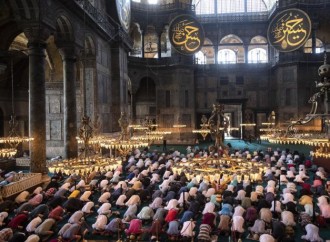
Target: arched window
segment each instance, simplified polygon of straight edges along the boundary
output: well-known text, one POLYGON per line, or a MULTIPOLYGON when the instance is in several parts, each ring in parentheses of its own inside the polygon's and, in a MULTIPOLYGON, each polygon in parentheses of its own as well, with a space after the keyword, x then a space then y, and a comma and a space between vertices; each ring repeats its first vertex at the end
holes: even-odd
POLYGON ((157 4, 158 2, 158 0, 148 0, 148 3, 151 4, 157 4))
POLYGON ((218 63, 221 64, 236 64, 237 62, 237 53, 234 51, 230 49, 223 49, 218 52, 218 63))
POLYGON ((268 45, 267 40, 265 37, 261 36, 256 36, 251 39, 250 44, 248 48, 248 63, 267 63, 268 61, 268 45))
POLYGON ((142 57, 142 36, 141 32, 140 27, 137 23, 132 23, 131 26, 130 32, 130 36, 133 41, 133 48, 129 53, 130 56, 138 57, 142 57))
POLYGON ((214 46, 212 42, 208 39, 206 38, 204 41, 202 49, 197 53, 195 55, 195 63, 198 64, 213 64, 215 63, 215 59, 214 46))
POLYGON ((266 50, 265 50, 261 48, 254 48, 248 52, 248 62, 251 63, 267 63, 268 61, 267 54, 266 50))
POLYGON ((215 0, 202 0, 204 1, 198 0, 194 0, 193 3, 194 5, 195 3, 195 10, 196 14, 215 14, 215 0))
POLYGON ((206 56, 202 51, 198 51, 200 52, 195 53, 195 64, 206 64, 206 56))
POLYGON ((218 63, 224 64, 225 63, 229 61, 231 62, 229 63, 244 63, 245 61, 245 51, 244 49, 242 40, 237 36, 232 34, 226 36, 221 39, 219 46, 218 59, 218 63), (232 51, 227 51, 230 50, 232 51))
MULTIPOLYGON (((316 46, 315 53, 323 53, 324 51, 324 47, 323 43, 320 39, 316 38, 316 46)), ((312 38, 308 39, 304 46, 304 52, 307 53, 313 53, 312 43, 312 39, 310 39, 312 38)))

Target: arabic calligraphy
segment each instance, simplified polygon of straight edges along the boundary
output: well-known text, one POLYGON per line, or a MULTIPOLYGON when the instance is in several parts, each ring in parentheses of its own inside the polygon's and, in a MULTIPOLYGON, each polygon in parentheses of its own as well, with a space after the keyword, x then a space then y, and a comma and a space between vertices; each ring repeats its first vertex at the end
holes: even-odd
POLYGON ((289 9, 283 11, 276 16, 272 21, 268 29, 268 40, 274 47, 280 51, 287 52, 295 50, 303 46, 309 37, 311 29, 311 23, 308 15, 304 12, 298 9, 289 9))
POLYGON ((172 21, 170 27, 169 36, 172 46, 178 51, 183 54, 192 54, 197 52, 202 46, 204 39, 204 33, 201 25, 195 19, 188 15, 180 15, 172 21))

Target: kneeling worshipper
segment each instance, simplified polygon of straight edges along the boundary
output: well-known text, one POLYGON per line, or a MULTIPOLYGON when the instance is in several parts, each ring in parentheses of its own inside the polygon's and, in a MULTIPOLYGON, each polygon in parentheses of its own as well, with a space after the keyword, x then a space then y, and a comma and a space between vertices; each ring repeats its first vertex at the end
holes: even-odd
POLYGON ((319 228, 313 224, 307 224, 305 227, 307 234, 302 236, 301 239, 303 239, 312 242, 323 242, 323 240, 319 235, 319 228))
POLYGON ((118 234, 118 232, 120 232, 124 230, 125 226, 121 219, 119 214, 115 214, 115 217, 112 219, 110 221, 106 226, 103 233, 105 235, 118 234))
POLYGON ((77 223, 73 224, 67 223, 61 229, 58 234, 60 237, 60 240, 57 241, 62 241, 61 239, 63 239, 67 241, 80 241, 81 237, 83 237, 83 235, 87 233, 87 229, 84 229, 82 225, 77 223))
POLYGON ((138 219, 132 219, 130 222, 129 228, 125 230, 125 233, 129 236, 134 235, 132 236, 137 236, 141 235, 144 231, 142 229, 142 220, 138 219))
POLYGON ((96 221, 92 226, 93 230, 94 229, 93 233, 100 233, 104 232, 106 226, 108 222, 108 219, 106 215, 100 214, 102 215, 98 215, 96 221))
POLYGON ((54 233, 53 228, 53 227, 55 224, 55 220, 51 218, 48 218, 42 222, 35 230, 35 234, 36 234, 44 241, 45 241, 54 233))

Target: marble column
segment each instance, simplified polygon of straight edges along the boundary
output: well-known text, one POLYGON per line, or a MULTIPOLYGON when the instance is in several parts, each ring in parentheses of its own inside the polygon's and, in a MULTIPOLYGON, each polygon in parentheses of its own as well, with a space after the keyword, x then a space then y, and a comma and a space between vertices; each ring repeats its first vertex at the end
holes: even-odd
POLYGON ((312 53, 315 54, 316 52, 316 28, 312 28, 312 53))
POLYGON ((49 36, 46 31, 37 27, 25 29, 24 32, 28 39, 29 72, 29 135, 34 139, 30 143, 30 154, 31 162, 30 171, 36 173, 40 173, 47 174, 46 161, 46 120, 45 97, 45 66, 46 56, 45 52, 46 46, 46 41, 49 36))
POLYGON ((63 47, 59 49, 62 58, 63 64, 63 83, 64 105, 64 157, 68 159, 72 158, 76 158, 78 153, 78 149, 76 137, 77 135, 77 122, 76 117, 77 113, 76 106, 76 89, 75 85, 76 81, 75 68, 76 57, 73 46, 69 47, 63 47))
POLYGON ((249 51, 249 45, 243 45, 245 58, 244 61, 245 59, 245 63, 249 63, 248 53, 249 51))
POLYGON ((141 41, 142 45, 141 50, 142 56, 140 57, 144 58, 144 54, 145 54, 144 50, 145 38, 144 40, 145 34, 145 33, 142 29, 141 33, 142 39, 141 41))
POLYGON ((132 121, 135 121, 136 119, 136 95, 135 93, 131 93, 131 100, 132 116, 132 121))
POLYGON ((214 64, 218 64, 218 56, 219 46, 217 41, 216 44, 214 46, 214 55, 215 61, 214 59, 214 64))
POLYGON ((162 58, 161 57, 161 37, 162 33, 159 33, 158 36, 158 51, 157 49, 158 53, 158 59, 162 58))

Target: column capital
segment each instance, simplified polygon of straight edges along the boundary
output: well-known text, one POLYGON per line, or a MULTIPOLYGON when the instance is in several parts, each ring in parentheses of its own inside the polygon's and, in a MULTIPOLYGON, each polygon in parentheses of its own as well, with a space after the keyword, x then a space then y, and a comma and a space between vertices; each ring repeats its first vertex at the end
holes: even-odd
POLYGON ((71 42, 72 43, 62 42, 55 43, 59 49, 58 49, 63 61, 65 60, 69 60, 76 61, 78 56, 80 54, 78 49, 76 45, 75 47, 75 44, 71 42))
POLYGON ((48 28, 41 26, 34 24, 36 25, 30 25, 24 26, 24 30, 23 31, 28 40, 28 46, 31 45, 37 44, 40 45, 44 45, 45 48, 46 46, 46 42, 50 35, 50 31, 48 28))

